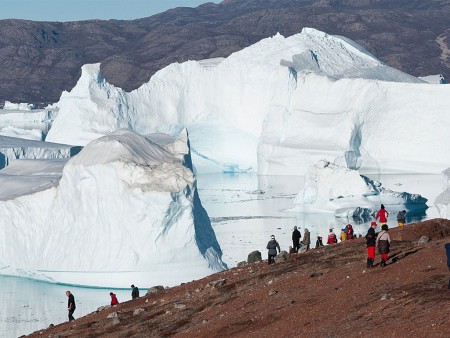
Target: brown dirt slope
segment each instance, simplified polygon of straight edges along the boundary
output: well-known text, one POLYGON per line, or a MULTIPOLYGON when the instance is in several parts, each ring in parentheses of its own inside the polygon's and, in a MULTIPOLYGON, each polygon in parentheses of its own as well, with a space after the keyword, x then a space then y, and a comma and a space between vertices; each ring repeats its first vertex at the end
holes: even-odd
POLYGON ((34 333, 30 337, 231 337, 358 337, 445 337, 450 331, 450 291, 447 287, 449 278, 444 245, 450 241, 450 220, 436 219, 409 225, 402 229, 390 229, 392 241, 390 258, 386 267, 365 268, 366 252, 364 238, 312 250, 306 253, 290 255, 289 260, 268 266, 265 261, 231 269, 200 280, 191 282, 90 314, 71 323, 66 323, 34 333), (417 240, 424 235, 430 237, 430 242, 418 245, 417 240))

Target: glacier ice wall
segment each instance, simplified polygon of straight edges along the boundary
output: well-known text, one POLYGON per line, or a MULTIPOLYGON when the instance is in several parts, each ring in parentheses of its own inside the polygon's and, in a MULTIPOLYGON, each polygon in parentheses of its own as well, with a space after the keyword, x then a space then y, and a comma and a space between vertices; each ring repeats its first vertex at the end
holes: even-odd
POLYGON ((46 140, 54 142, 81 145, 119 128, 127 128, 142 134, 160 132, 175 135, 186 126, 189 130, 194 164, 197 170, 203 172, 235 172, 256 171, 260 174, 304 174, 308 167, 323 158, 345 164, 350 168, 376 172, 439 172, 447 167, 450 160, 450 134, 446 132, 450 117, 446 112, 450 98, 450 87, 443 85, 431 85, 382 63, 360 46, 344 37, 332 36, 306 27, 301 33, 285 38, 280 35, 265 39, 226 58, 199 62, 190 61, 180 64, 172 64, 156 73, 148 83, 129 93, 106 82, 99 70, 99 65, 84 65, 77 85, 69 92, 64 92, 58 102, 59 114, 46 140))

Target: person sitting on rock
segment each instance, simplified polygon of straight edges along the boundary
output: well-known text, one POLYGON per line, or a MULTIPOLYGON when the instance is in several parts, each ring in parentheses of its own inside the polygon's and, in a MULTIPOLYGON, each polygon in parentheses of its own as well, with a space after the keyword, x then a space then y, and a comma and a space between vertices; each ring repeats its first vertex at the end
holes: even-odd
POLYGON ((321 236, 317 236, 316 244, 315 248, 318 249, 316 248, 322 247, 324 246, 322 241, 322 237, 321 236))

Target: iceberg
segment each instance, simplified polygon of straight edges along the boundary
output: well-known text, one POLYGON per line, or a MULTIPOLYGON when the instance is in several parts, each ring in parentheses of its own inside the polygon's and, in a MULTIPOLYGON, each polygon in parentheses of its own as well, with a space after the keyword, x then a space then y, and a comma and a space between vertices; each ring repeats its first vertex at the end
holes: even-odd
POLYGON ((386 65, 356 43, 343 37, 330 35, 311 28, 304 28, 301 33, 286 38, 278 34, 235 53, 224 59, 185 62, 172 64, 156 73, 148 83, 129 93, 108 83, 101 74, 99 64, 83 65, 81 78, 71 91, 63 93, 58 103, 59 113, 46 139, 52 142, 81 145, 120 128, 127 128, 140 134, 163 133, 175 136, 184 128, 189 129, 194 167, 197 172, 257 172, 262 175, 301 175, 312 165, 323 158, 368 173, 437 173, 447 168, 450 161, 450 135, 446 129, 450 122, 450 115, 446 114, 450 101, 450 86, 430 84, 386 65))
POLYGON ((434 203, 441 217, 444 218, 450 219, 450 167, 442 172, 442 174, 443 192, 441 194, 437 196, 434 203))
POLYGON ((383 187, 380 182, 372 180, 367 177, 360 175, 358 171, 323 160, 322 160, 309 168, 305 177, 305 184, 303 189, 299 192, 294 200, 295 207, 290 210, 291 211, 330 213, 334 213, 335 217, 352 219, 358 221, 366 221, 375 216, 376 211, 382 203, 387 206, 390 206, 391 211, 395 210, 422 211, 428 208, 426 204, 428 200, 420 195, 403 192, 399 192, 383 187))
POLYGON ((43 159, 64 158, 68 158, 76 154, 81 150, 81 146, 73 146, 48 142, 29 140, 5 136, 0 136, 0 169, 1 169, 7 166, 13 161, 19 159, 43 159))
MULTIPOLYGON (((227 268, 226 264, 221 260, 222 253, 207 214, 200 201, 192 168, 187 132, 183 130, 177 139, 168 135, 158 134, 145 137, 128 130, 118 130, 88 143, 79 154, 69 160, 43 168, 44 161, 37 162, 44 174, 39 179, 29 182, 29 190, 22 189, 21 196, 3 197, 0 203, 0 248, 0 274, 22 276, 53 282, 78 285, 128 288, 133 283, 142 287, 162 284, 170 286, 202 277, 227 268), (58 168, 63 171, 58 177, 58 168), (45 187, 45 177, 48 181, 45 187)), ((32 161, 15 161, 16 168, 7 168, 0 172, 0 178, 10 179, 14 172, 28 178, 33 170, 32 161)))

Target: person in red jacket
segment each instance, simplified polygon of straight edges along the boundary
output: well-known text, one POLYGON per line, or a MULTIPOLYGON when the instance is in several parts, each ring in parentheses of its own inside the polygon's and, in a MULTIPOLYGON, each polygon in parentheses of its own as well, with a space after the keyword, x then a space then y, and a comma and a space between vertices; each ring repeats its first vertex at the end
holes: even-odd
POLYGON ((337 238, 334 232, 333 233, 333 229, 330 229, 329 232, 327 240, 327 244, 333 244, 337 243, 337 238))
POLYGON ((377 213, 375 218, 379 220, 381 227, 382 225, 387 223, 387 218, 389 214, 388 213, 385 209, 385 207, 382 203, 381 206, 381 208, 377 213))
POLYGON ((116 296, 117 295, 112 292, 110 292, 111 300, 111 306, 119 304, 118 300, 116 296))

